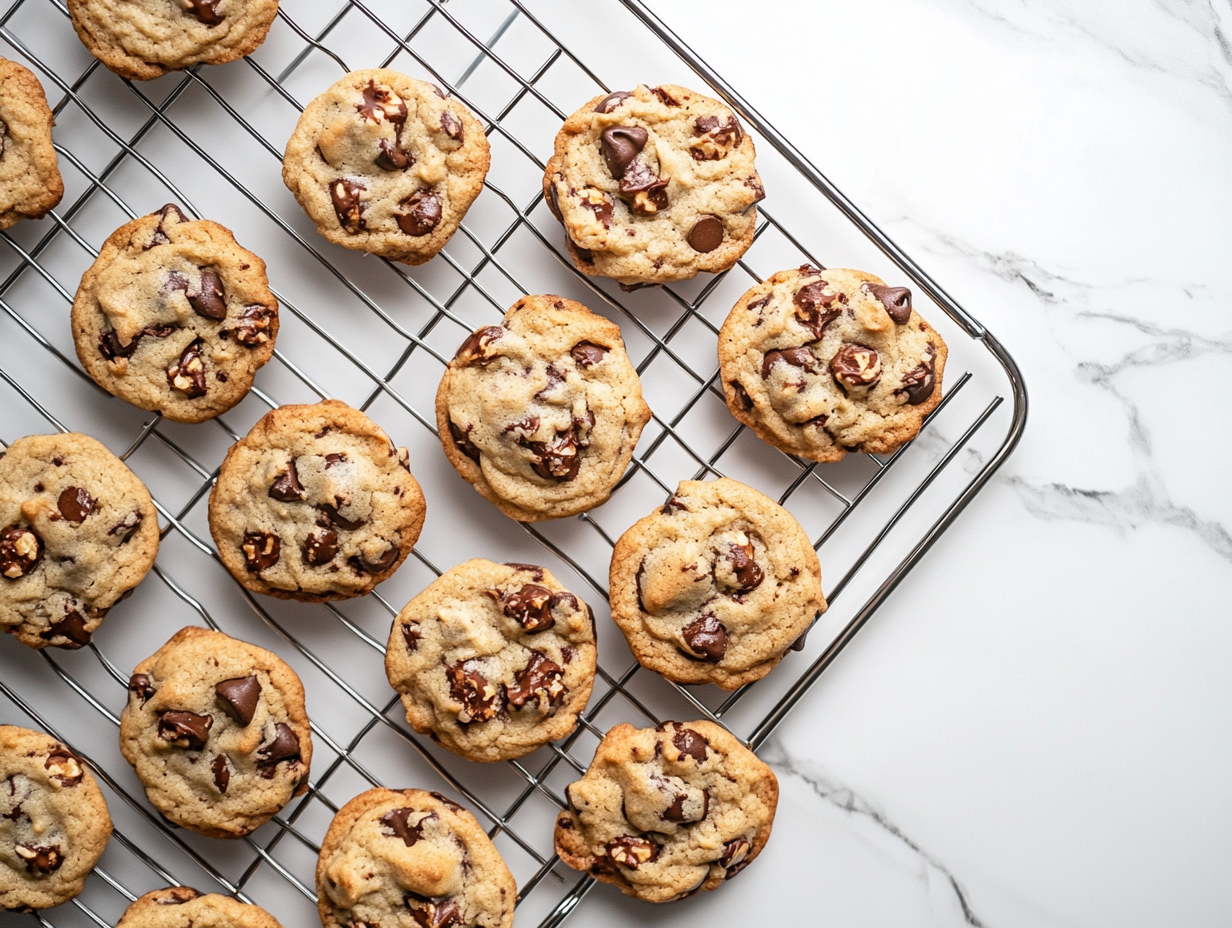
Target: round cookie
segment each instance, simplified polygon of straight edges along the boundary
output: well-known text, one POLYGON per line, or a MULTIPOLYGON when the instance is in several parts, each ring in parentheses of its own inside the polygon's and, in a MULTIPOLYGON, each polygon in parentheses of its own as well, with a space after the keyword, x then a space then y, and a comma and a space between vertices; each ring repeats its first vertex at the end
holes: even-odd
POLYGON ((74 29, 89 52, 111 70, 122 77, 146 81, 199 63, 223 64, 250 54, 263 43, 278 11, 278 0, 68 0, 68 8, 74 29))
POLYGON ((760 679, 772 670, 826 608, 817 555, 799 523, 781 506, 751 487, 726 478, 710 481, 682 481, 666 504, 629 528, 615 543, 610 570, 611 614, 640 664, 680 683, 714 683, 727 691, 760 679))
POLYGON ((713 890, 747 866, 761 851, 769 837, 778 801, 778 781, 772 770, 722 727, 707 721, 683 723, 668 721, 653 729, 636 729, 628 724, 617 725, 605 735, 584 777, 566 788, 569 808, 558 816, 555 831, 555 851, 569 867, 590 873, 599 881, 616 885, 623 893, 650 902, 676 901, 701 890, 713 890))
POLYGON ((742 295, 720 330, 718 349, 721 376, 727 405, 737 420, 753 429, 760 438, 784 451, 820 462, 837 461, 850 452, 889 453, 916 436, 926 415, 939 404, 947 347, 940 335, 912 309, 910 289, 888 286, 873 274, 847 269, 820 269, 806 265, 794 270, 781 271, 742 295))
POLYGON ((505 315, 500 326, 483 326, 465 340, 443 375, 436 397, 437 425, 445 454, 464 479, 509 517, 526 523, 564 517, 586 511, 606 501, 625 471, 650 412, 642 397, 640 384, 616 325, 572 300, 546 295, 522 297, 505 315))
POLYGON ((115 928, 282 928, 277 920, 259 906, 242 903, 231 897, 218 894, 203 894, 185 885, 150 892, 140 897, 128 907, 115 928))
POLYGON ((398 791, 378 788, 364 792, 347 803, 334 818, 323 842, 315 874, 320 916, 325 928, 350 928, 361 925, 491 928, 509 928, 513 923, 517 888, 513 878, 495 846, 470 812, 438 793, 414 789, 398 791))
POLYGON ((78 895, 106 846, 113 830, 104 796, 83 762, 68 748, 43 733, 9 725, 0 725, 0 910, 42 909, 61 904, 78 895))
POLYGON ((128 467, 98 441, 80 433, 29 436, 13 442, 0 457, 0 629, 14 634, 24 644, 39 649, 52 646, 75 650, 88 644, 109 609, 140 583, 155 561, 159 545, 157 513, 147 489, 128 467))
POLYGON ((217 416, 240 402, 251 388, 256 371, 271 358, 278 329, 278 304, 268 287, 265 264, 259 257, 238 245, 230 231, 209 220, 190 221, 174 204, 167 204, 162 210, 124 224, 107 239, 93 265, 83 276, 73 302, 71 320, 76 352, 83 367, 104 390, 142 409, 158 412, 172 421, 194 423, 217 416))
POLYGON ((488 762, 517 758, 572 732, 589 699, 596 667, 594 620, 590 607, 568 591, 544 568, 522 564, 501 564, 475 558, 449 570, 408 603, 393 622, 384 664, 391 686, 400 693, 410 723, 419 733, 428 734, 448 749, 469 760, 488 762))
POLYGON ((276 597, 311 602, 348 598, 364 594, 392 575, 409 554, 423 527, 426 505, 418 483, 410 472, 408 450, 396 447, 385 432, 363 413, 331 398, 314 405, 285 405, 269 412, 227 454, 209 498, 209 526, 222 561, 237 581, 248 589, 276 597))
POLYGON ((424 264, 445 246, 482 188, 490 162, 489 144, 482 125, 461 102, 447 98, 437 86, 384 68, 351 72, 309 103, 301 115, 284 155, 283 180, 322 235, 333 243, 413 265, 424 264))
POLYGON ((0 57, 0 229, 9 228, 24 218, 39 219, 60 202, 64 189, 51 132, 54 120, 41 84, 33 73, 18 63, 0 57))
POLYGON ((658 284, 691 278, 701 271, 716 273, 730 269, 752 244, 756 222, 755 204, 764 198, 764 189, 754 166, 755 147, 727 105, 682 87, 638 85, 634 90, 595 98, 567 119, 556 138, 554 154, 546 166, 543 184, 548 206, 565 227, 567 246, 577 268, 584 273, 614 278, 623 284, 658 284))
POLYGON ((186 626, 136 668, 130 680, 128 700, 121 715, 120 745, 123 756, 134 768, 150 802, 174 823, 208 837, 239 838, 252 832, 306 790, 313 746, 301 682, 293 670, 273 653, 216 631, 186 626))

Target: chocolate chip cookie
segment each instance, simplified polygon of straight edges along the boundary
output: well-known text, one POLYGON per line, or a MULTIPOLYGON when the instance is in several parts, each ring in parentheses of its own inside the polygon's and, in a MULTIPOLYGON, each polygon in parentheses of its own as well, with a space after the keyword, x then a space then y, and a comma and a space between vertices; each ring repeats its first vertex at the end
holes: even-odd
POLYGON ((302 113, 284 154, 283 180, 325 239, 349 249, 369 252, 412 265, 424 264, 444 247, 481 190, 490 162, 489 145, 482 125, 462 103, 449 98, 434 85, 385 68, 351 72, 311 102, 302 113))
POLYGON ((316 885, 321 919, 325 928, 354 928, 361 925, 442 928, 509 928, 513 922, 517 885, 499 853, 472 814, 440 794, 416 789, 372 789, 352 799, 336 815, 324 839, 316 871, 316 885))
POLYGON ((174 823, 209 837, 236 838, 249 834, 307 789, 312 746, 301 681, 292 669, 271 652, 212 630, 188 626, 175 634, 161 649, 138 665, 130 679, 128 701, 121 715, 120 746, 125 759, 133 766, 151 803, 174 823))
POLYGON ((713 890, 736 875, 760 853, 770 834, 779 797, 775 773, 722 727, 707 721, 683 723, 668 721, 654 729, 636 729, 627 723, 616 726, 605 735, 585 776, 567 787, 568 810, 558 815, 555 832, 555 850, 569 867, 591 873, 597 880, 617 886, 625 894, 654 903, 678 900, 701 890, 713 890))
POLYGON ((237 404, 250 390, 257 370, 271 358, 278 329, 278 305, 268 286, 265 264, 259 257, 238 245, 230 231, 209 220, 190 221, 174 204, 167 204, 162 210, 122 225, 106 240, 93 266, 83 275, 70 313, 76 351, 85 370, 106 391, 142 409, 158 412, 172 421, 194 423, 217 416, 237 404))
POLYGON ((499 564, 475 558, 449 570, 408 603, 393 622, 386 655, 386 672, 392 687, 400 693, 411 726, 468 760, 489 762, 517 758, 572 732, 589 698, 596 668, 594 621, 589 607, 566 589, 544 568, 523 564, 499 564))
POLYGON ((9 228, 24 218, 39 219, 59 203, 64 190, 51 133, 54 120, 41 84, 34 74, 15 62, 0 57, 0 229, 9 228))
POLYGON ((68 8, 74 29, 89 52, 117 75, 131 79, 148 80, 201 63, 222 64, 250 54, 263 43, 278 11, 278 0, 68 0, 68 8))
POLYGON ((666 504, 628 529, 615 544, 610 567, 610 598, 612 615, 640 664, 680 683, 714 683, 728 691, 767 675, 826 608, 817 555, 800 525, 786 510, 753 488, 726 478, 710 481, 683 481, 666 504))
POLYGON ((753 429, 759 437, 784 451, 820 462, 837 461, 850 452, 889 453, 916 436, 926 415, 941 401, 941 383, 948 350, 939 333, 914 311, 910 289, 889 286, 873 274, 847 269, 820 269, 806 265, 794 270, 782 271, 744 293, 721 328, 718 350, 722 382, 728 407, 737 420, 753 429))
POLYGON ((118 923, 116 928, 212 928, 282 928, 277 920, 259 906, 242 903, 231 897, 217 894, 203 894, 189 887, 181 886, 154 891, 143 895, 130 905, 118 923))
POLYGON ((508 516, 526 523, 575 515, 605 502, 624 473, 643 428, 652 414, 642 398, 640 383, 616 325, 571 300, 547 295, 523 297, 507 312, 500 326, 483 326, 465 339, 441 380, 436 399, 437 428, 446 456, 466 481, 508 516))
POLYGON ((313 405, 284 405, 265 415, 242 440, 231 446, 209 499, 209 525, 221 559, 236 580, 248 589, 280 598, 314 602, 363 595, 394 573, 411 551, 425 519, 425 503, 420 487, 410 471, 408 451, 395 446, 386 433, 364 414, 332 398, 313 405))
POLYGON ((730 109, 718 101, 676 85, 638 86, 633 90, 595 98, 571 116, 557 135, 554 155, 547 164, 543 184, 548 206, 565 227, 567 246, 577 268, 587 274, 614 278, 624 284, 657 284, 691 278, 701 271, 717 273, 731 268, 752 244, 756 220, 755 205, 765 194, 754 164, 754 144, 730 109))
POLYGON ((9 725, 0 725, 0 910, 40 909, 58 905, 78 895, 106 846, 113 830, 104 796, 83 762, 68 748, 43 733, 9 725))
POLYGON ((0 630, 12 633, 27 646, 40 649, 49 646, 76 649, 88 644, 109 609, 140 583, 155 561, 159 545, 157 514, 145 485, 99 441, 80 433, 28 436, 12 443, 0 458, 0 630))

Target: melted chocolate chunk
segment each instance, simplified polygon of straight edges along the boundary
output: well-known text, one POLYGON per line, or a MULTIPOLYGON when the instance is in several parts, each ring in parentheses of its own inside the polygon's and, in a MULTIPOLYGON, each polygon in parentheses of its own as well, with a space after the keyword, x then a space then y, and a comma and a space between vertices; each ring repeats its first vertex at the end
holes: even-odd
POLYGON ((438 196, 429 189, 420 189, 410 196, 401 201, 399 205, 402 211, 396 215, 396 220, 401 230, 409 236, 418 237, 428 235, 436 228, 442 218, 442 208, 438 196))
POLYGON ((624 101, 632 96, 631 92, 618 91, 610 94, 602 100, 593 108, 593 112, 605 114, 620 106, 624 101))
POLYGON ((423 639, 418 623, 411 622, 401 624, 401 629, 403 637, 409 652, 413 652, 417 650, 419 643, 423 639))
POLYGON ((189 887, 176 887, 170 889, 164 890, 159 893, 159 897, 155 900, 158 905, 181 905, 201 896, 201 893, 189 887))
POLYGON ((709 742, 704 736, 692 729, 682 726, 678 726, 672 736, 673 744, 681 754, 691 757, 699 764, 703 763, 706 759, 709 742))
POLYGON ((706 215, 699 218, 688 235, 687 239, 690 246, 699 253, 707 253, 716 249, 722 244, 724 232, 722 223, 716 216, 706 215))
POLYGON ((336 532, 331 528, 318 527, 310 531, 304 542, 302 551, 306 563, 312 566, 321 566, 327 564, 333 560, 337 553, 338 547, 338 537, 336 532))
POLYGON ((507 698, 510 705, 517 709, 521 709, 529 703, 544 711, 559 704, 568 691, 563 682, 563 669, 540 651, 532 650, 527 666, 516 673, 514 684, 507 686, 507 698))
POLYGON ((288 464, 287 469, 278 473, 273 482, 268 492, 269 497, 283 502, 304 501, 306 497, 306 491, 299 481, 296 465, 296 461, 292 459, 288 464))
POLYGON ((742 410, 746 412, 751 411, 754 405, 752 398, 744 387, 737 381, 728 382, 734 394, 736 405, 742 410))
POLYGON ((40 638, 51 641, 56 638, 63 638, 67 640, 63 643, 54 645, 69 650, 75 650, 90 644, 93 635, 87 629, 87 619, 81 612, 71 606, 66 604, 64 617, 54 623, 46 630, 40 633, 40 638))
POLYGON ((608 352, 607 348, 595 344, 588 341, 582 341, 573 346, 570 353, 572 358, 579 367, 588 369, 601 362, 608 352))
POLYGON ((847 300, 843 292, 831 293, 827 292, 829 284, 823 280, 803 286, 793 297, 795 307, 794 314, 800 325, 811 332, 815 339, 820 340, 827 325, 841 314, 841 304, 847 300))
POLYGON ((734 592, 740 594, 748 593, 760 585, 764 578, 764 573, 754 559, 754 547, 751 540, 746 537, 745 544, 729 543, 725 558, 730 561, 731 569, 736 576, 738 584, 734 592))
POLYGON ((662 87, 654 87, 649 89, 665 106, 672 107, 677 107, 681 105, 681 101, 677 100, 675 97, 662 87))
POLYGON ((410 808, 401 808, 392 810, 381 817, 380 821, 389 836, 400 838, 407 847, 412 847, 423 838, 423 831, 425 823, 439 817, 433 812, 423 817, 414 825, 410 824, 409 817, 418 811, 410 808))
POLYGON ((449 426, 451 436, 456 446, 465 456, 479 464, 480 452, 477 446, 472 443, 468 436, 473 429, 473 425, 468 425, 466 431, 461 430, 451 419, 449 426))
POLYGON ((256 347, 268 341, 270 337, 270 332, 275 314, 274 311, 260 304, 253 304, 245 307, 236 321, 234 327, 227 331, 237 342, 248 347, 256 347))
POLYGON ((655 174, 643 162, 635 161, 624 173, 620 181, 619 190, 622 196, 628 200, 632 211, 638 215, 649 216, 668 206, 667 187, 670 179, 655 174))
POLYGON ((221 754, 216 756, 211 765, 211 769, 216 787, 220 793, 225 794, 230 781, 230 768, 226 755, 221 754))
POLYGON ((411 152, 406 151, 397 142, 386 139, 381 139, 378 144, 380 150, 373 163, 381 169, 388 172, 402 171, 412 166, 416 160, 411 152))
POLYGON ((613 863, 631 870, 635 870, 643 864, 656 860, 661 851, 661 845, 647 838, 626 835, 618 837, 608 842, 605 848, 606 855, 613 863))
POLYGON ((545 370, 547 381, 546 385, 539 391, 535 395, 535 399, 543 402, 552 391, 566 380, 563 374, 554 364, 549 363, 545 370))
POLYGON ((29 844, 17 844, 14 848, 15 853, 23 862, 28 872, 32 874, 45 875, 51 874, 60 868, 64 861, 64 856, 59 846, 41 846, 29 844))
POLYGON ((535 584, 525 584, 518 590, 506 593, 501 600, 502 611, 505 615, 518 621, 526 631, 539 632, 550 628, 556 623, 550 612, 554 597, 552 592, 545 587, 535 584))
POLYGON ((598 222, 606 229, 610 229, 613 215, 614 204, 611 198, 607 193, 592 187, 586 187, 578 196, 580 205, 593 212, 598 222))
POLYGON ((519 442, 531 452, 530 463, 536 474, 545 479, 562 482, 575 479, 579 471, 581 462, 575 428, 571 426, 563 432, 558 431, 552 441, 527 441, 519 437, 519 442))
POLYGON ((460 928, 463 924, 463 915, 457 902, 452 900, 435 900, 412 893, 407 893, 406 904, 414 921, 422 928, 460 928))
POLYGON ((201 288, 199 293, 187 293, 187 298, 190 305, 197 314, 205 318, 217 321, 225 318, 227 311, 224 292, 220 275, 212 268, 202 268, 201 273, 201 288))
POLYGON ((728 642, 727 630, 714 615, 706 615, 683 627, 682 636, 691 656, 707 662, 719 662, 724 656, 728 642))
POLYGON ((359 568, 363 572, 373 574, 379 573, 389 568, 399 556, 399 548, 391 543, 378 557, 374 558, 362 554, 357 560, 359 568))
POLYGON ((59 494, 57 505, 60 516, 64 519, 75 524, 79 525, 96 509, 96 500, 82 487, 69 487, 59 494))
POLYGON ((207 742, 213 723, 212 716, 199 714, 183 710, 169 710, 161 713, 158 723, 158 737, 178 747, 194 751, 202 750, 207 742))
POLYGON ((152 234, 149 241, 141 250, 148 250, 153 247, 171 243, 166 231, 167 221, 170 216, 175 216, 178 222, 189 222, 187 218, 177 205, 168 203, 160 211, 160 222, 152 234))
POLYGON ((128 686, 128 691, 140 700, 140 705, 144 706, 155 693, 151 678, 145 674, 134 674, 130 679, 128 686))
POLYGON ((30 529, 24 526, 14 524, 0 530, 0 573, 9 580, 18 579, 30 573, 42 559, 44 548, 41 539, 30 529))
POLYGON ((796 652, 802 651, 806 645, 806 641, 809 629, 807 629, 790 645, 789 650, 796 652))
POLYGON ((291 761, 298 760, 301 756, 299 739, 291 727, 285 723, 280 722, 275 725, 275 738, 270 744, 262 747, 257 756, 257 765, 262 768, 269 769, 284 761, 291 761))
POLYGON ((167 368, 166 373, 167 381, 171 387, 182 392, 189 398, 197 398, 206 395, 206 370, 202 354, 204 347, 204 341, 198 337, 186 347, 177 361, 167 368))
POLYGON ((873 385, 881 376, 881 364, 877 352, 872 348, 854 343, 844 343, 830 361, 830 369, 837 382, 846 389, 861 388, 873 385))
POLYGON ((377 87, 372 79, 362 91, 362 100, 355 108, 366 120, 378 124, 385 120, 397 124, 404 123, 407 117, 407 108, 404 102, 389 89, 383 86, 377 87))
POLYGON ((44 765, 52 781, 62 788, 73 788, 81 784, 84 778, 84 770, 79 759, 70 751, 62 746, 58 746, 49 753, 44 765))
POLYGON ((501 696, 500 687, 490 683, 484 675, 476 670, 470 670, 465 663, 445 668, 450 688, 451 696, 462 705, 457 717, 459 722, 464 725, 476 721, 486 721, 494 718, 501 708, 501 696))
POLYGON ((692 158, 698 161, 720 160, 741 144, 744 135, 735 117, 730 115, 723 123, 717 116, 699 116, 694 123, 694 135, 701 137, 691 145, 689 151, 692 158))
POLYGON ((935 390, 935 364, 936 352, 935 347, 930 341, 920 364, 903 375, 903 387, 894 392, 898 399, 912 405, 919 405, 930 399, 935 390))
POLYGON ((223 22, 224 16, 218 12, 217 8, 221 0, 180 0, 180 4, 187 12, 195 17, 203 24, 209 26, 219 25, 223 22))
POLYGON ((873 297, 881 302, 894 322, 901 325, 905 324, 909 321, 912 311, 912 295, 910 289, 901 287, 894 288, 882 285, 867 284, 863 285, 873 297))
POLYGON ((819 370, 817 357, 806 347, 803 347, 768 351, 762 360, 761 376, 768 379, 775 364, 781 363, 800 368, 810 373, 817 373, 819 370))
POLYGON ((463 137, 463 123, 451 112, 447 110, 442 113, 440 123, 440 127, 442 132, 452 139, 460 141, 463 137))
POLYGON ((497 341, 507 333, 505 329, 499 326, 485 326, 472 333, 462 344, 455 355, 454 360, 463 365, 478 364, 485 369, 500 356, 492 346, 497 341))
POLYGON ((600 149, 611 176, 616 179, 622 179, 630 166, 645 146, 648 139, 648 131, 642 127, 613 126, 602 131, 600 139, 600 149))
POLYGON ((434 791, 429 791, 429 795, 441 802, 452 811, 457 812, 461 812, 465 809, 460 805, 440 792, 434 791))
POLYGON ((727 870, 726 879, 732 878, 747 865, 750 848, 750 842, 745 837, 739 837, 726 843, 723 848, 722 854, 718 861, 719 866, 727 870))
POLYGON ((123 544, 130 540, 137 528, 143 520, 143 516, 141 512, 135 511, 130 513, 108 530, 108 535, 122 535, 121 544, 123 544))
POLYGON ((280 556, 280 542, 278 537, 272 534, 264 532, 246 532, 243 538, 241 549, 244 556, 247 570, 254 572, 270 568, 278 563, 280 556))
POLYGON ((329 187, 333 204, 338 220, 344 231, 354 234, 364 231, 366 227, 363 214, 365 207, 360 195, 368 189, 360 184, 344 178, 332 182, 329 187))
POLYGON ((163 325, 148 326, 136 334, 127 346, 120 345, 117 334, 112 330, 106 330, 100 333, 98 339, 99 353, 104 359, 111 361, 118 357, 129 357, 137 350, 140 340, 146 336, 158 338, 164 338, 178 330, 179 326, 163 325))
POLYGON ((262 689, 259 679, 253 675, 248 677, 228 679, 216 684, 215 689, 216 694, 228 715, 242 726, 247 726, 252 722, 262 689))

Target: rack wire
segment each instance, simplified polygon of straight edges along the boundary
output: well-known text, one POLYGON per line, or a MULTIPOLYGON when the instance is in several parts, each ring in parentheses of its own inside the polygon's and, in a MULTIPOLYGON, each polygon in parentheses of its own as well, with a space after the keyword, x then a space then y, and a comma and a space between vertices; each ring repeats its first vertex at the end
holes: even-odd
MULTIPOLYGON (((162 549, 152 574, 81 652, 31 652, 10 639, 0 642, 0 710, 6 720, 47 730, 82 754, 104 786, 118 830, 85 892, 70 904, 31 916, 44 926, 113 925, 128 902, 149 889, 182 883, 265 905, 286 924, 313 923, 313 865, 330 818, 349 797, 371 785, 419 786, 453 793, 488 827, 519 882, 518 917, 557 926, 593 887, 593 879, 565 868, 552 852, 551 829, 566 784, 584 771, 603 731, 620 720, 653 725, 666 718, 710 718, 756 750, 1013 450, 1025 424, 1026 394, 1015 364, 1002 347, 639 0, 607 0, 603 14, 634 26, 650 68, 699 79, 730 103, 768 148, 758 157, 768 191, 750 253, 727 275, 629 294, 578 274, 564 255, 559 229, 543 204, 538 182, 556 127, 582 101, 612 88, 522 0, 347 0, 281 9, 268 41, 253 56, 222 68, 199 67, 141 85, 108 73, 76 43, 62 0, 13 0, 0 15, 2 53, 36 70, 52 102, 66 197, 47 218, 0 234, 0 443, 51 429, 88 431, 116 450, 151 488, 162 521, 162 549), (619 322, 655 413, 622 484, 605 507, 560 523, 521 526, 495 514, 442 462, 431 403, 442 368, 463 337, 529 291, 570 294, 619 322), (890 456, 855 455, 822 467, 769 449, 726 415, 713 350, 718 327, 739 293, 776 270, 833 256, 920 287, 951 350, 945 397, 915 442, 890 456), (607 559, 619 532, 669 496, 678 480, 731 475, 778 497, 809 530, 821 555, 830 607, 805 646, 764 681, 728 695, 671 684, 640 668, 605 616, 607 559), (362 601, 306 606, 254 597, 226 577, 205 530, 204 502, 226 448, 270 407, 333 395, 367 411, 404 445, 429 499, 429 521, 411 562, 362 601), (544 563, 595 607, 600 617, 600 668, 593 698, 575 734, 514 763, 475 766, 446 753, 409 730, 379 668, 389 624, 401 604, 452 563, 473 555, 544 563), (266 259, 283 312, 278 348, 248 399, 211 423, 184 427, 134 409, 100 391, 75 363, 66 319, 78 279, 112 228, 169 201, 226 225, 266 259), (317 754, 308 791, 257 832, 238 842, 209 841, 178 829, 153 812, 115 746, 130 667, 184 624, 203 624, 276 649, 305 678, 317 754), (351 68, 380 65, 432 80, 470 107, 488 128, 494 164, 483 193, 448 248, 432 264, 414 270, 326 245, 277 181, 282 147, 303 104, 351 68)), ((27 917, 0 913, 0 926, 27 924, 27 917)))

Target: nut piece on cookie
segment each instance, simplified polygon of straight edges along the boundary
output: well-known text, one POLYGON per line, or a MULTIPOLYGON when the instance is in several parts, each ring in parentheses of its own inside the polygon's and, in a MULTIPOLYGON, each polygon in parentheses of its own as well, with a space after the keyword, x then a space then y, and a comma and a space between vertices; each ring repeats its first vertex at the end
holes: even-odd
POLYGON ((154 563, 159 545, 158 517, 149 493, 138 477, 100 442, 81 433, 27 436, 12 443, 0 459, 0 631, 8 631, 29 647, 76 649, 89 644, 108 611, 140 583, 154 563))
POLYGON ((618 725, 606 733, 584 778, 567 786, 568 809, 557 816, 554 848, 567 865, 618 887, 623 893, 652 903, 673 901, 716 888, 742 870, 760 853, 770 835, 778 799, 778 785, 774 772, 721 726, 705 721, 683 723, 668 721, 653 729, 636 729, 628 724, 618 725))
POLYGON ((43 733, 9 725, 0 725, 0 910, 26 911, 59 905, 78 895, 109 841, 113 826, 103 795, 85 763, 72 750, 43 733))
POLYGON ((566 589, 544 568, 523 564, 500 564, 475 558, 449 570, 408 603, 393 622, 384 664, 391 686, 401 695, 409 723, 420 733, 429 734, 444 747, 470 760, 487 762, 517 758, 573 732, 593 686, 596 663, 594 620, 588 605, 566 589))
POLYGON ((24 218, 39 219, 60 202, 64 188, 52 139, 53 116, 38 78, 30 70, 15 62, 0 57, 0 229, 9 228, 24 218))
POLYGON ((422 926, 429 928, 510 928, 514 919, 517 886, 500 854, 472 814, 439 793, 417 790, 372 789, 352 799, 337 813, 323 841, 315 875, 319 912, 324 928, 354 928, 361 925, 422 926))
POLYGON ((610 598, 612 614, 640 664, 680 683, 714 683, 727 691, 760 679, 772 670, 826 608, 817 555, 799 523, 782 507, 751 487, 726 478, 710 481, 683 481, 666 504, 629 528, 616 542, 610 567, 610 598))
POLYGON ((148 80, 201 63, 220 65, 251 54, 264 42, 278 11, 278 0, 68 0, 68 9, 74 29, 89 52, 113 72, 128 79, 148 80))
POLYGON ((756 218, 755 204, 765 195, 754 165, 754 143, 725 104, 674 84, 651 88, 640 84, 633 90, 595 98, 568 118, 556 138, 555 153, 546 166, 543 185, 547 205, 565 228, 567 247, 577 268, 587 274, 614 278, 624 285, 658 284, 691 278, 701 271, 715 273, 730 269, 752 244, 756 218))
POLYGON ((917 435, 925 418, 940 402, 947 347, 940 334, 914 311, 910 289, 891 286, 863 271, 804 267, 780 272, 746 292, 731 311, 720 332, 718 348, 720 371, 727 404, 735 419, 752 428, 759 437, 783 451, 821 462, 837 461, 850 452, 890 453, 917 435))
POLYGON ((425 518, 425 502, 419 485, 410 472, 408 450, 395 446, 389 436, 364 414, 332 398, 313 405, 285 405, 266 414, 245 437, 230 448, 209 499, 209 526, 221 559, 234 578, 247 589, 281 598, 312 602, 349 598, 367 593, 401 566, 418 538, 425 518))
POLYGON ((281 928, 279 922, 260 906, 242 903, 231 897, 218 894, 204 894, 187 886, 177 886, 147 893, 131 903, 115 928, 199 928, 205 924, 215 928, 281 928))
POLYGON ((188 626, 136 667, 130 679, 128 701, 121 715, 120 746, 125 759, 133 766, 151 803, 174 823, 209 837, 236 838, 248 835, 307 789, 312 747, 302 684, 294 671, 273 653, 215 631, 188 626))
POLYGON ((546 295, 523 297, 507 312, 499 326, 483 326, 466 338, 444 373, 436 397, 437 424, 445 454, 464 479, 511 518, 527 522, 566 517, 605 503, 625 471, 650 412, 642 398, 640 383, 616 325, 572 300, 546 295))
POLYGON ((282 179, 323 236, 335 244, 413 265, 426 263, 444 247, 481 190, 490 162, 489 145, 482 125, 462 103, 449 98, 436 86, 384 68, 350 72, 306 106, 285 149, 282 179))

